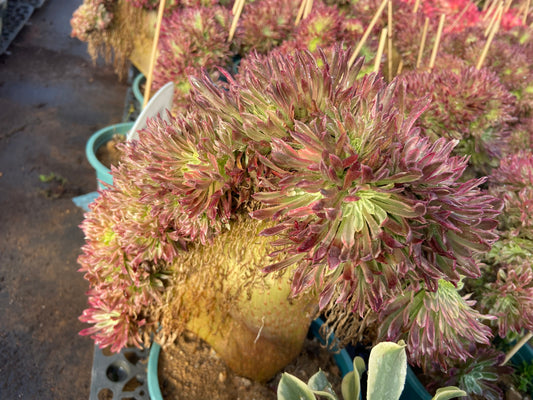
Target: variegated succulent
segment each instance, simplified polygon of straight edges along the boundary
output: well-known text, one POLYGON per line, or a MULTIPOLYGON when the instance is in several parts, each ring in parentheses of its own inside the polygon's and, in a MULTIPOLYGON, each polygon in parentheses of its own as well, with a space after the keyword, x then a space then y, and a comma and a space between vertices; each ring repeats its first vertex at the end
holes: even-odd
MULTIPOLYGON (((358 43, 381 1, 315 1, 309 16, 294 24, 300 1, 260 0, 246 4, 233 41, 227 39, 232 17, 225 1, 183 1, 165 17, 154 79, 154 89, 174 80, 176 97, 173 113, 167 120, 153 119, 139 135, 140 141, 126 144, 124 162, 113 171, 115 185, 102 192, 82 225, 87 240, 79 260, 89 284, 89 306, 80 319, 92 325, 82 332, 116 351, 127 345, 140 345, 151 333, 164 343, 184 329, 191 329, 208 340, 239 373, 263 380, 298 350, 310 319, 321 311, 344 343, 365 329, 378 331, 380 340, 406 340, 410 362, 432 372, 455 374, 454 383, 471 395, 497 399, 501 392, 491 381, 496 365, 500 355, 481 355, 494 336, 516 335, 533 328, 533 278, 531 259, 533 252, 533 160, 528 149, 533 142, 531 103, 531 28, 524 25, 514 4, 506 10, 482 68, 474 68, 486 43, 491 14, 467 0, 422 2, 414 14, 415 0, 393 0, 392 55, 386 49, 380 73, 369 73, 381 30, 389 24, 387 8, 373 28, 354 65, 349 65, 351 49, 358 43), (261 342, 253 359, 268 356, 273 368, 252 372, 261 363, 249 359, 241 365, 233 351, 239 346, 225 342, 224 329, 242 332, 238 340, 255 344, 255 338, 275 337, 281 348, 261 342), (427 68, 440 14, 447 15, 436 66, 427 68), (294 328, 295 337, 281 337, 271 316, 273 311, 294 328), (430 17, 429 34, 420 66, 416 68, 422 25, 430 17), (236 55, 243 58, 239 68, 232 64, 236 55), (480 357, 480 369, 469 360, 480 357)), ((75 15, 75 33, 82 41, 113 26, 113 2, 86 2, 75 15)))

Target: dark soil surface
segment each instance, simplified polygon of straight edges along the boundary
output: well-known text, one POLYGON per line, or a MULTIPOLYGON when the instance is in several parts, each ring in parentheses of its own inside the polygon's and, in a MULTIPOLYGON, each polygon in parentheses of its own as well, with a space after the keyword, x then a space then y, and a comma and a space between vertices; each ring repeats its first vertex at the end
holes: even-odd
POLYGON ((94 131, 111 124, 121 122, 127 85, 119 82, 110 67, 92 64, 84 43, 70 37, 70 17, 82 0, 48 0, 36 11, 5 54, 0 55, 0 345, 0 399, 55 399, 89 399, 93 349, 92 339, 78 336, 78 332, 85 327, 77 318, 85 307, 87 286, 76 262, 84 236, 78 227, 84 212, 73 203, 72 197, 97 190, 95 173, 85 158, 85 144, 94 131))

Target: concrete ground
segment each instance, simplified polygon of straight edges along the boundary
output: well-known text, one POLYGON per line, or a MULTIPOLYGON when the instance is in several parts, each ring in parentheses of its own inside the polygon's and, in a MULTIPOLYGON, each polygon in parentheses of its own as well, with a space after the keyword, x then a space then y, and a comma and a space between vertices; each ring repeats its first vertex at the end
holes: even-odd
POLYGON ((48 0, 32 14, 30 25, 25 26, 8 49, 9 53, 0 56, 0 400, 21 399, 89 399, 93 349, 92 340, 77 333, 85 327, 77 318, 85 307, 87 286, 76 262, 84 236, 78 227, 84 212, 73 203, 72 197, 96 190, 95 172, 86 160, 84 151, 86 142, 92 133, 105 126, 121 122, 127 85, 119 82, 111 68, 92 64, 84 43, 70 37, 70 17, 82 0, 48 0), (50 178, 51 182, 43 182, 41 175, 50 178))

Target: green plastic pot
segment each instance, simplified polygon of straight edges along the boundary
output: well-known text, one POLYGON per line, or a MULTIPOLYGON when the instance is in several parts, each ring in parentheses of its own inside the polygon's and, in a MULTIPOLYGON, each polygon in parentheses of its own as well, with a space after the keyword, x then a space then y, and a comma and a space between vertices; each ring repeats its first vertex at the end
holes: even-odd
MULTIPOLYGON (((399 400, 431 400, 432 397, 422 384, 412 369, 408 365, 405 387, 399 400)), ((515 365, 521 365, 524 361, 529 363, 533 361, 533 348, 529 344, 525 344, 511 359, 511 363, 515 365)))
POLYGON ((116 134, 121 134, 125 136, 133 126, 133 122, 127 122, 125 123, 121 123, 108 126, 97 131, 91 136, 86 145, 86 156, 90 164, 96 171, 97 185, 99 189, 105 189, 104 183, 108 185, 113 185, 113 180, 110 169, 103 165, 96 156, 96 153, 99 148, 106 143, 116 134))
MULTIPOLYGON (((164 400, 161 393, 157 374, 159 355, 161 348, 158 344, 154 342, 151 347, 148 361, 147 376, 148 389, 151 400, 164 400)), ((348 353, 345 349, 338 350, 334 346, 331 350, 333 357, 343 376, 353 370, 353 363, 348 353)), ((320 328, 323 324, 322 319, 317 319, 312 322, 309 332, 315 337, 324 345, 332 343, 335 339, 333 334, 330 334, 328 338, 324 339, 319 332, 320 328)))
POLYGON ((139 73, 135 78, 132 85, 132 88, 135 99, 138 101, 139 105, 139 109, 142 109, 144 102, 144 96, 140 88, 142 82, 145 82, 145 76, 141 73, 139 73))

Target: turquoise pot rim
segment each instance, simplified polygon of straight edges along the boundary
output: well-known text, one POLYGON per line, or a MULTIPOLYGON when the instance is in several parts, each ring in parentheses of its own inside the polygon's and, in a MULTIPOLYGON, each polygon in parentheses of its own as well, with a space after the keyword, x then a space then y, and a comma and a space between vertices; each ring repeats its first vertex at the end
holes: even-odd
POLYGON ((86 144, 86 156, 89 162, 93 168, 99 172, 110 173, 110 169, 105 166, 100 162, 96 156, 96 150, 103 144, 103 140, 108 133, 110 132, 126 134, 133 125, 133 122, 125 122, 107 126, 93 133, 89 139, 86 144))
POLYGON ((140 87, 141 81, 146 78, 145 77, 142 73, 139 73, 135 78, 132 85, 132 88, 134 96, 139 103, 142 108, 144 101, 144 96, 141 92, 140 87))
MULTIPOLYGON (((161 348, 157 343, 153 342, 150 349, 147 370, 147 378, 149 395, 151 400, 163 400, 162 394, 160 389, 158 377, 157 373, 159 356, 161 348)), ((345 349, 341 349, 338 353, 335 347, 332 350, 334 359, 342 374, 344 376, 353 370, 353 363, 348 353, 345 349)), ((324 346, 326 344, 326 340, 319 334, 320 327, 325 323, 319 318, 318 318, 311 322, 310 331, 324 346)), ((335 339, 335 338, 332 332, 328 337, 327 345, 331 344, 335 339)))

